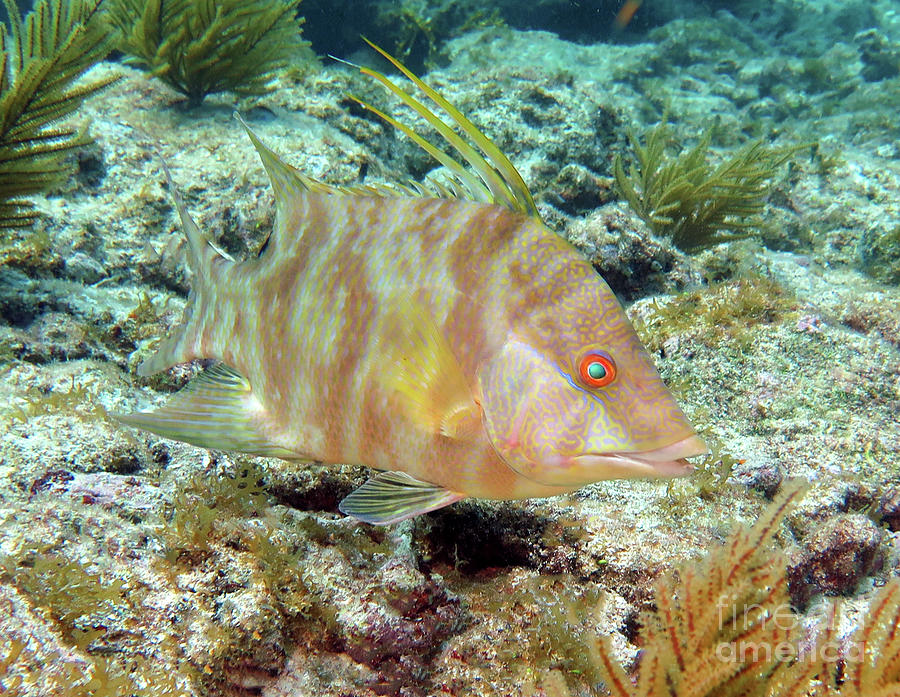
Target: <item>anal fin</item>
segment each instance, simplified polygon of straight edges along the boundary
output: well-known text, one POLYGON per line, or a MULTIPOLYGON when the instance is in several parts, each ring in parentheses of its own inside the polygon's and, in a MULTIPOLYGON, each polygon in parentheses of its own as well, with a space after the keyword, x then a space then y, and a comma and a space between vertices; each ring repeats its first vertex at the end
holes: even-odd
POLYGON ((390 471, 381 473, 371 478, 341 501, 338 508, 343 513, 354 517, 364 522, 381 525, 396 523, 451 504, 465 497, 464 495, 417 479, 403 472, 390 471))
POLYGON ((238 372, 221 363, 204 372, 173 397, 160 409, 150 412, 136 412, 115 417, 123 423, 146 430, 164 437, 211 449, 237 451, 259 456, 276 457, 287 459, 311 459, 274 443, 260 432, 259 423, 263 410, 258 400, 253 394, 248 381, 238 372))

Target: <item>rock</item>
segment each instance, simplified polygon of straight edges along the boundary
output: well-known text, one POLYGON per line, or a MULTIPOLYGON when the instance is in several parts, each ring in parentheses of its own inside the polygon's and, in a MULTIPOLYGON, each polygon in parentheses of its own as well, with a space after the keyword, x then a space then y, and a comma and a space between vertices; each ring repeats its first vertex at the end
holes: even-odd
POLYGON ((861 73, 864 79, 872 83, 900 75, 900 59, 898 55, 900 45, 893 43, 881 32, 873 27, 855 34, 853 40, 859 51, 863 66, 861 73))
POLYGON ((41 608, 35 608, 29 597, 4 582, 0 587, 0 635, 3 639, 3 667, 0 693, 30 695, 73 694, 76 683, 88 682, 91 672, 91 659, 85 653, 69 645, 53 622, 41 608), (28 680, 27 684, 16 683, 16 678, 28 680), (5 690, 7 685, 11 686, 10 693, 5 690), (28 685, 32 686, 33 692, 28 692, 28 685))
MULTIPOLYGON (((225 682, 231 686, 246 689, 260 688, 283 669, 286 657, 285 647, 284 617, 271 606, 271 597, 264 589, 253 587, 223 594, 213 621, 228 630, 229 642, 224 642, 222 654, 214 657, 217 661, 216 669, 221 669, 225 682)), ((209 660, 210 656, 204 655, 202 660, 209 660)))
POLYGON ((880 225, 874 225, 868 227, 863 233, 858 244, 858 250, 860 266, 863 271, 874 278, 885 283, 900 283, 900 225, 886 230, 880 225))
POLYGON ((337 614, 336 621, 344 651, 354 660, 375 670, 378 678, 371 688, 379 695, 420 695, 418 687, 424 683, 430 671, 428 664, 446 639, 455 634, 465 623, 466 614, 458 598, 444 587, 441 577, 436 575, 427 576, 413 567, 408 559, 394 556, 377 571, 377 579, 354 604, 337 614))
POLYGON ((900 487, 890 486, 885 489, 875 503, 874 512, 877 517, 893 532, 900 531, 900 487))
POLYGON ((100 262, 83 252, 74 252, 64 261, 64 273, 68 277, 86 284, 94 283, 107 275, 107 271, 100 262))
POLYGON ((30 323, 39 313, 41 307, 46 299, 40 296, 36 292, 37 283, 21 271, 8 267, 0 267, 0 316, 7 322, 15 326, 24 326, 30 323))
POLYGON ((599 177, 586 168, 576 164, 567 164, 559 172, 553 186, 549 190, 547 197, 548 202, 570 215, 582 215, 609 202, 613 197, 611 190, 611 180, 599 177))
POLYGON ((784 477, 783 469, 776 463, 767 463, 735 474, 736 478, 743 484, 749 487, 757 490, 764 494, 768 499, 772 499, 782 484, 784 477))
POLYGON ((666 240, 654 237, 634 214, 619 205, 606 205, 585 218, 574 222, 566 231, 566 237, 584 253, 618 296, 627 301, 649 295, 670 292, 682 288, 691 281, 700 281, 692 272, 689 260, 666 240))
POLYGON ((819 593, 830 595, 847 595, 853 592, 862 579, 876 571, 885 559, 881 550, 882 532, 869 518, 858 514, 836 516, 826 521, 803 542, 804 550, 788 571, 789 584, 792 602, 799 607, 805 607, 811 597, 819 593))
POLYGON ((90 335, 89 328, 70 315, 59 312, 48 312, 37 318, 29 328, 28 333, 32 339, 23 349, 21 356, 24 360, 35 363, 48 363, 55 360, 65 361, 104 355, 90 335))
POLYGON ((443 564, 472 574, 483 570, 518 566, 538 569, 552 554, 542 538, 550 520, 514 505, 463 502, 437 512, 429 518, 429 529, 420 542, 420 555, 432 565, 443 564))

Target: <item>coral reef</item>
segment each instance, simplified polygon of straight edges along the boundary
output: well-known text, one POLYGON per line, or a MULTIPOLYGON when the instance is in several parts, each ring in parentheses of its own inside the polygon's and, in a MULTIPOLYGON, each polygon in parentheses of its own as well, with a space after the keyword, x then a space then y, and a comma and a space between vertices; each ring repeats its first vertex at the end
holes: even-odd
MULTIPOLYGON (((680 646, 689 590, 712 588, 700 570, 737 567, 722 540, 763 540, 747 530, 771 497, 791 496, 792 478, 809 480, 814 488, 752 554, 805 648, 833 643, 847 660, 818 666, 819 683, 767 688, 861 697, 896 688, 896 625, 900 379, 900 290, 873 270, 890 267, 900 199, 897 76, 875 79, 900 37, 900 21, 891 2, 777 2, 754 19, 758 3, 646 3, 616 42, 576 44, 545 32, 492 27, 445 39, 459 28, 435 23, 432 81, 508 152, 536 194, 542 215, 586 254, 621 295, 665 379, 716 451, 690 478, 675 482, 611 481, 551 500, 465 503, 388 530, 348 524, 336 512, 337 501, 367 478, 364 470, 228 456, 124 430, 106 415, 164 398, 201 368, 191 364, 149 381, 134 377, 134 366, 180 316, 190 284, 181 237, 154 150, 166 158, 201 226, 236 256, 255 255, 272 224, 269 188, 222 95, 208 97, 202 115, 171 108, 172 94, 145 72, 108 62, 95 65, 82 84, 125 77, 83 102, 74 116, 90 120, 94 145, 68 160, 78 171, 63 190, 29 196, 42 216, 0 256, 0 692, 13 695, 236 697, 421 695, 601 695, 597 644, 630 679, 652 674, 648 645, 677 647, 658 631, 671 626, 680 646), (628 164, 626 126, 644 134, 665 115, 673 142, 691 143, 711 131, 710 149, 724 162, 745 142, 761 140, 776 149, 815 139, 819 146, 777 169, 755 236, 689 255, 652 231, 614 192, 612 164, 618 152, 628 164), (685 17, 660 25, 652 39, 640 32, 680 10, 685 17)), ((253 128, 302 171, 339 186, 424 175, 434 167, 347 98, 352 93, 389 112, 403 109, 340 65, 327 62, 321 70, 294 73, 240 109, 253 128)), ((347 5, 303 0, 304 36, 347 33, 339 55, 370 66, 354 28, 334 14, 347 5)), ((500 15, 511 26, 534 26, 567 3, 504 3, 500 15)), ((354 2, 350 11, 373 39, 375 5, 354 2)), ((683 686, 682 669, 664 660, 657 664, 683 686)), ((575 15, 552 19, 577 34, 575 15)), ((712 680, 725 695, 732 673, 712 680)), ((716 637, 720 628, 707 613, 704 625, 716 637)), ((411 50, 425 59, 423 33, 411 50)))

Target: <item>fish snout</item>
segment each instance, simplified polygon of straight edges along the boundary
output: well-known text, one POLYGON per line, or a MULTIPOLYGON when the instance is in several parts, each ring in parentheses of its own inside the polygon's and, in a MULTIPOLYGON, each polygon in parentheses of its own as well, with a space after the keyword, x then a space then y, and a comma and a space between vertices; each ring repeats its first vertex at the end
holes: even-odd
POLYGON ((602 453, 588 453, 565 458, 559 470, 566 472, 573 483, 578 480, 595 481, 606 479, 627 478, 652 478, 685 476, 691 473, 695 466, 685 458, 706 454, 710 450, 697 435, 693 434, 685 438, 664 446, 644 451, 633 451, 602 453))
POLYGON ((655 474, 649 476, 668 477, 683 476, 693 471, 694 465, 687 461, 686 458, 710 453, 706 445, 695 433, 686 438, 666 446, 643 452, 625 453, 618 453, 622 457, 643 463, 651 468, 655 474))

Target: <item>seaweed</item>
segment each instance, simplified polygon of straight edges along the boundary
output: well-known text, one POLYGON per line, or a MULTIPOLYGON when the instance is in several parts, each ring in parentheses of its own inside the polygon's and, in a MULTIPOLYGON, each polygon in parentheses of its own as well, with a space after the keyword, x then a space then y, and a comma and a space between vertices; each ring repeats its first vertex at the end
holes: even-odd
POLYGON ((716 496, 725 492, 730 485, 729 481, 733 474, 735 466, 744 463, 741 459, 737 458, 721 446, 713 434, 702 433, 704 440, 710 447, 710 452, 696 463, 690 477, 671 479, 666 481, 666 496, 664 503, 672 514, 679 508, 689 514, 694 513, 698 497, 705 500, 714 500, 716 496))
MULTIPOLYGON (((6 637, 0 644, 0 695, 28 695, 40 688, 43 694, 58 694, 73 697, 184 697, 188 692, 181 686, 191 675, 183 669, 169 671, 153 657, 137 654, 127 659, 117 656, 97 655, 108 648, 100 644, 112 641, 109 617, 133 614, 140 601, 134 599, 135 589, 126 587, 125 581, 118 579, 110 581, 91 571, 82 562, 57 553, 31 552, 19 559, 0 554, 0 581, 11 583, 50 619, 59 631, 66 644, 79 650, 77 659, 73 654, 63 655, 59 649, 42 645, 39 637, 26 635, 27 627, 22 626, 22 635, 6 637)), ((174 643, 165 638, 154 648, 174 643)))
POLYGON ((148 657, 125 663, 116 658, 99 655, 87 655, 82 662, 75 662, 58 651, 35 651, 25 641, 10 638, 5 649, 0 649, 0 656, 6 653, 5 658, 0 658, 0 694, 4 697, 23 697, 36 694, 61 695, 68 697, 188 697, 194 693, 185 687, 189 676, 180 670, 172 672, 148 657))
POLYGON ((234 476, 205 477, 197 474, 177 491, 167 513, 161 522, 159 536, 165 550, 166 559, 170 563, 175 563, 184 555, 191 557, 210 553, 210 543, 218 526, 228 526, 234 519, 260 515, 269 504, 262 483, 262 471, 251 461, 234 476))
POLYGON ((2 174, 0 174, 0 232, 0 265, 36 272, 52 272, 58 269, 61 263, 59 258, 51 252, 53 240, 47 231, 42 229, 26 229, 36 218, 29 201, 23 200, 14 201, 3 199, 2 186, 2 174))
POLYGON ((8 558, 2 561, 5 572, 20 591, 24 593, 37 605, 46 609, 67 640, 80 649, 84 649, 104 631, 80 628, 82 621, 95 617, 102 617, 104 613, 119 611, 126 604, 124 582, 120 580, 106 582, 98 575, 87 570, 81 562, 52 554, 39 554, 16 562, 8 558))
POLYGON ((66 156, 73 150, 89 142, 84 129, 56 128, 53 124, 76 111, 85 99, 118 79, 114 76, 74 86, 87 69, 104 58, 110 47, 109 35, 102 26, 100 9, 104 0, 40 0, 23 21, 15 2, 4 0, 11 26, 0 24, 0 166, 0 228, 30 227, 36 217, 32 204, 24 197, 49 190, 61 183, 74 171, 76 165, 66 156))
POLYGON ((117 47, 128 56, 127 62, 140 66, 188 98, 190 107, 199 106, 207 95, 224 91, 253 95, 267 93, 275 72, 287 66, 306 44, 301 39, 302 18, 296 17, 300 0, 112 0, 108 10, 109 19, 119 32, 117 47))
POLYGON ((767 147, 761 140, 748 144, 717 166, 709 162, 708 153, 713 131, 707 130, 694 147, 673 157, 666 154, 670 144, 669 129, 663 122, 649 132, 644 146, 632 131, 629 136, 638 164, 626 174, 621 156, 617 156, 614 163, 614 176, 617 187, 630 206, 655 234, 668 237, 676 247, 689 254, 722 242, 749 237, 762 226, 760 215, 764 209, 770 182, 778 168, 800 149, 812 146, 808 144, 778 148, 767 147))
POLYGON ((76 385, 73 377, 71 387, 66 391, 44 391, 37 387, 30 387, 18 396, 15 401, 9 401, 5 407, 0 407, 0 419, 7 418, 25 424, 31 417, 58 414, 70 415, 86 421, 103 420, 109 417, 106 409, 94 399, 95 394, 83 385, 76 385))
POLYGON ((859 265, 863 272, 881 282, 888 284, 900 284, 900 224, 888 229, 875 225, 868 228, 864 231, 858 243, 859 265))
POLYGON ((653 352, 663 351, 667 341, 674 336, 686 335, 706 346, 716 348, 726 345, 741 351, 751 348, 758 339, 758 326, 776 323, 798 309, 798 300, 774 279, 758 274, 749 274, 744 277, 716 283, 661 300, 655 298, 635 318, 634 324, 646 347, 653 352))

